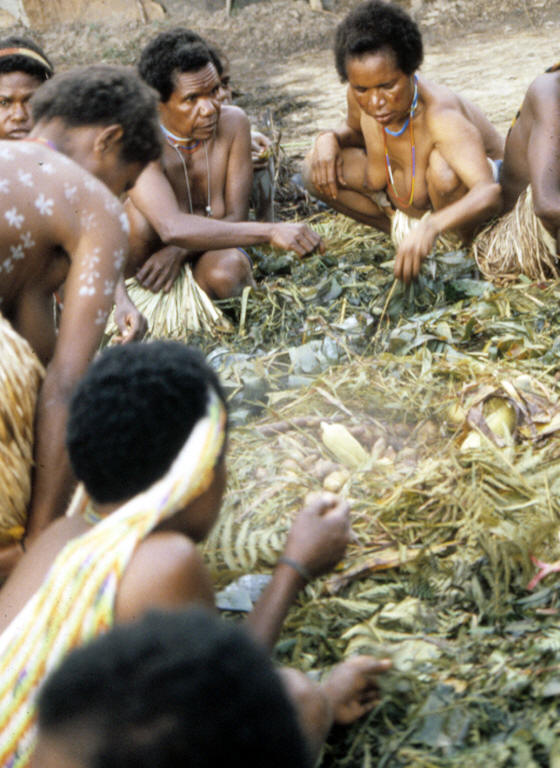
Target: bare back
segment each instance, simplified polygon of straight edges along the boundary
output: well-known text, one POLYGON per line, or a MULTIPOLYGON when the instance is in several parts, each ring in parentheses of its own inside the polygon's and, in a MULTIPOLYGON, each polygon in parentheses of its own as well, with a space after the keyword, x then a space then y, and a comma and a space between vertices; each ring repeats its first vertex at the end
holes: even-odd
MULTIPOLYGON (((560 178, 560 159, 558 151, 558 145, 560 141, 560 72, 551 72, 539 76, 531 83, 524 100, 519 114, 507 137, 502 178, 505 209, 510 210, 523 190, 531 183, 534 201, 557 198, 558 182, 560 178)), ((558 207, 557 201, 545 207, 554 209, 558 207)))
MULTIPOLYGON (((121 205, 107 187, 67 157, 40 143, 22 142, 0 142, 2 169, 0 176, 0 198, 4 200, 4 212, 0 220, 0 311, 29 342, 45 364, 54 353, 55 338, 52 314, 52 293, 66 280, 65 314, 78 334, 87 325, 98 343, 113 301, 114 287, 125 260, 127 244, 127 222, 121 205)), ((70 331, 61 327, 61 339, 70 331)))
POLYGON ((27 531, 32 536, 65 508, 71 488, 72 476, 64 444, 68 402, 72 391, 99 348, 108 315, 113 305, 116 282, 121 275, 128 251, 128 221, 121 204, 104 184, 66 156, 41 143, 21 142, 0 142, 2 169, 0 176, 0 198, 4 200, 0 222, 0 310, 27 341, 47 368, 36 406, 34 455, 35 465, 27 531), (65 285, 64 304, 56 333, 52 293, 63 281, 65 285))

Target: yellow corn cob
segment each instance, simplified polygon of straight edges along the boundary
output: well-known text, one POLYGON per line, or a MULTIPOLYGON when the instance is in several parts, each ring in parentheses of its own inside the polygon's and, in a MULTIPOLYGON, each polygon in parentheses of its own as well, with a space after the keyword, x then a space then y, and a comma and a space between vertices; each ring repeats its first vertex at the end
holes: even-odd
MULTIPOLYGON (((486 416, 486 422, 490 430, 499 438, 507 444, 511 444, 513 435, 517 422, 516 412, 512 405, 507 401, 500 398, 492 398, 488 405, 493 409, 491 413, 486 416)), ((480 448, 487 439, 482 433, 472 430, 466 437, 461 446, 461 451, 466 451, 475 448, 480 448)))
POLYGON ((358 468, 364 465, 369 460, 369 455, 362 446, 350 433, 342 424, 330 424, 326 422, 321 422, 322 436, 322 440, 325 445, 341 463, 350 468, 358 468))

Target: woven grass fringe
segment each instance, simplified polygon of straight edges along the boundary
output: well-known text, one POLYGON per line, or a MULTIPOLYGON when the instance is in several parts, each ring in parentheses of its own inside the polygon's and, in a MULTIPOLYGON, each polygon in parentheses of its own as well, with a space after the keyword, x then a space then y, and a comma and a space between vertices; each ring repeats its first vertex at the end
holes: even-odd
MULTIPOLYGON (((418 226, 421 221, 430 215, 430 211, 426 212, 422 218, 418 219, 410 216, 401 210, 397 209, 394 213, 391 223, 391 240, 397 249, 409 233, 418 226)), ((438 250, 449 251, 455 251, 463 247, 464 243, 460 236, 456 233, 452 232, 447 232, 440 235, 437 240, 438 250)))
MULTIPOLYGON (((147 338, 167 338, 185 340, 190 332, 207 332, 211 334, 231 330, 231 324, 221 311, 215 306, 210 298, 196 283, 189 265, 184 265, 170 291, 154 293, 142 287, 134 277, 125 281, 129 296, 140 312, 144 313, 149 325, 147 338)), ((105 333, 110 339, 119 333, 112 313, 105 333)))
POLYGON ((530 185, 520 196, 513 210, 489 225, 477 236, 473 244, 473 254, 480 270, 487 279, 499 284, 503 284, 515 281, 521 273, 532 279, 543 280, 560 277, 560 269, 554 240, 535 214, 530 185))
POLYGON ((25 529, 26 514, 31 492, 31 472, 33 451, 34 421, 37 394, 45 371, 27 341, 17 334, 9 323, 0 316, 0 545, 21 539, 25 529))

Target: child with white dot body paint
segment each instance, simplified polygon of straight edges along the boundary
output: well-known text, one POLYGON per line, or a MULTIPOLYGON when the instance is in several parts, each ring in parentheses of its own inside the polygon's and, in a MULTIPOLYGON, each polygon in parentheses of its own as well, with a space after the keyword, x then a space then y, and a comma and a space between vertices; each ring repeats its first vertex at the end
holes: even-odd
MULTIPOLYGON (((6 475, 0 481, 0 576, 7 574, 22 554, 24 534, 31 539, 51 520, 64 512, 73 483, 64 443, 68 399, 98 348, 128 253, 128 221, 119 198, 132 185, 145 166, 160 156, 161 146, 154 94, 130 69, 97 65, 56 76, 40 87, 31 100, 34 126, 25 140, 0 142, 0 380, 7 389, 0 396, 4 413, 0 413, 0 448, 6 475), (65 283, 64 307, 56 330, 53 309, 53 293, 65 283), (33 484, 31 488, 29 475, 33 423, 35 431, 33 484), (35 409, 35 393, 45 370, 35 409)), ((128 339, 137 336, 138 312, 125 304, 119 324, 128 339)))

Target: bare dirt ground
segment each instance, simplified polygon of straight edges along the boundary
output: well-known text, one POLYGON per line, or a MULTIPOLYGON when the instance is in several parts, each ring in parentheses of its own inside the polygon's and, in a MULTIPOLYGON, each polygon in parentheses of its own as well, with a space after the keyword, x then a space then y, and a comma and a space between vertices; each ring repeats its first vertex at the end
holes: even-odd
MULTIPOLYGON (((185 0, 163 0, 168 14, 165 21, 123 29, 115 19, 108 19, 106 24, 75 24, 49 30, 38 36, 60 70, 80 63, 109 62, 134 63, 144 43, 160 30, 178 25, 189 26, 220 45, 230 58, 234 83, 238 92, 237 102, 246 109, 257 124, 270 116, 288 155, 301 156, 318 130, 333 124, 344 116, 344 90, 335 73, 331 48, 335 26, 356 0, 338 0, 332 3, 333 11, 313 12, 305 0, 273 0, 237 8, 234 0, 232 14, 228 17, 219 2, 214 12, 195 10, 196 3, 185 0)), ((480 105, 500 130, 505 132, 522 99, 527 86, 534 77, 560 58, 560 3, 556 0, 410 0, 424 37, 426 53, 423 73, 462 93, 480 105)))

